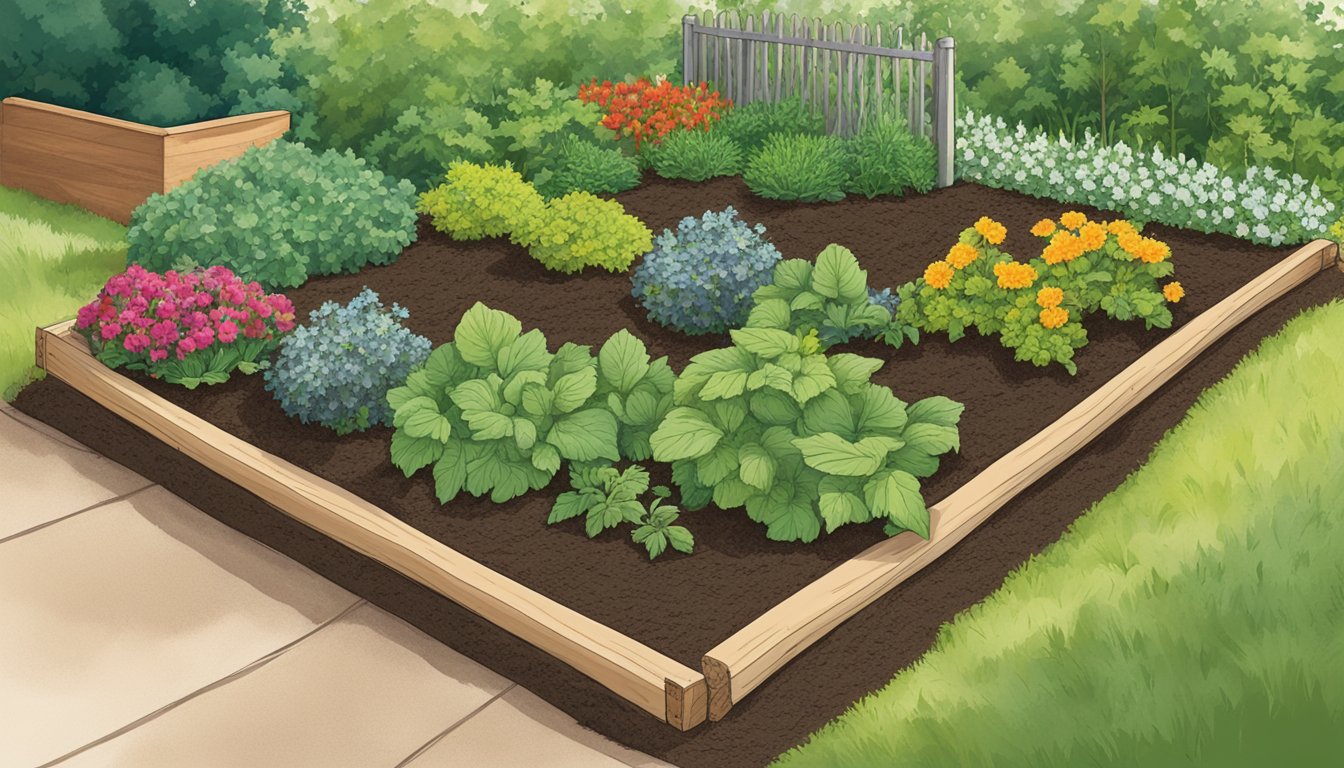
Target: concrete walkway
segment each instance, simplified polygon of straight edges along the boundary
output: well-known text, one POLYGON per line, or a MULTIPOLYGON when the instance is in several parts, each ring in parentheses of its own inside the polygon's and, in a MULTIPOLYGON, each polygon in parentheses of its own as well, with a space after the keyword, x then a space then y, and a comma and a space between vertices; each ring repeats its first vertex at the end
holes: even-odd
POLYGON ((0 766, 260 767, 436 768, 440 766, 618 768, 668 765, 589 732, 539 698, 265 546, 228 528, 163 489, 48 427, 0 403, 0 766))

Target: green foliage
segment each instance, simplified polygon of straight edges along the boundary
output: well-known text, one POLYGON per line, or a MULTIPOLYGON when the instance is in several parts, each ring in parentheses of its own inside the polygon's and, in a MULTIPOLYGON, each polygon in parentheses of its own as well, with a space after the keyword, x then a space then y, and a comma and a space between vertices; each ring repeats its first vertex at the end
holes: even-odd
POLYGON ((305 24, 303 3, 295 0, 217 0, 189 3, 172 0, 62 0, 58 2, 0 0, 0 93, 6 96, 21 96, 143 123, 168 126, 234 114, 280 108, 304 115, 295 92, 301 82, 288 62, 273 51, 272 34, 301 34, 305 24))
POLYGON ((654 459, 673 463, 673 480, 680 487, 682 504, 694 510, 713 502, 722 509, 744 508, 751 519, 764 524, 772 541, 815 541, 824 523, 828 532, 844 524, 880 520, 927 537, 930 521, 917 479, 936 472, 939 455, 959 448, 957 425, 963 406, 941 397, 928 398, 908 407, 885 387, 869 382, 882 361, 845 353, 826 357, 815 334, 751 327, 730 331, 734 345, 696 355, 675 383, 673 408, 651 438, 654 459))
POLYGON ((747 322, 747 327, 770 328, 816 335, 824 348, 859 338, 873 338, 884 332, 891 323, 891 312, 883 306, 871 301, 866 271, 861 268, 851 251, 832 243, 818 255, 815 266, 806 260, 792 259, 781 261, 775 266, 773 281, 757 289, 753 295, 754 306, 747 322))
POLYGON ((543 213, 524 222, 521 229, 514 233, 515 241, 526 246, 533 257, 548 269, 568 273, 576 272, 586 267, 597 266, 612 272, 622 272, 628 270, 636 257, 652 249, 652 233, 638 218, 625 213, 624 207, 616 201, 603 199, 586 192, 574 192, 546 203, 543 213))
POLYGON ((741 172, 742 154, 738 144, 714 130, 675 130, 647 150, 650 167, 662 178, 681 179, 698 182, 719 176, 735 175, 741 172))
POLYGON ((715 133, 728 138, 740 148, 745 157, 749 157, 766 143, 767 139, 778 134, 800 134, 820 136, 825 134, 824 116, 803 105, 798 98, 794 97, 780 102, 757 101, 731 108, 711 130, 715 133))
POLYGON ((492 501, 501 502, 547 485, 564 462, 616 461, 621 458, 619 446, 633 440, 619 436, 622 425, 607 406, 612 394, 599 396, 599 382, 631 384, 621 391, 642 392, 653 364, 624 341, 608 342, 596 360, 587 347, 566 342, 554 354, 548 351, 546 337, 537 329, 523 333, 520 322, 510 315, 478 303, 464 314, 454 333, 454 341, 434 349, 423 368, 411 372, 404 385, 388 392, 387 402, 394 409, 391 459, 408 476, 432 463, 438 499, 446 504, 463 490, 479 497, 489 492, 492 501))
POLYGON ((694 546, 694 537, 686 527, 674 524, 678 518, 680 511, 677 507, 663 503, 671 492, 666 486, 655 486, 652 490, 656 498, 648 505, 647 511, 631 534, 634 541, 645 546, 651 560, 656 558, 664 552, 669 545, 675 550, 687 554, 692 554, 694 546))
POLYGON ((598 353, 599 375, 595 398, 606 405, 620 424, 618 446, 622 456, 637 461, 651 457, 650 436, 672 405, 675 376, 665 357, 651 359, 643 342, 623 328, 614 334, 603 344, 598 353))
POLYGON ((420 196, 417 210, 430 216, 433 227, 456 240, 478 240, 485 237, 498 237, 508 235, 523 227, 527 221, 542 215, 544 202, 533 186, 507 163, 502 166, 456 161, 450 164, 444 183, 420 196))
POLYGON ((613 195, 637 187, 641 180, 641 172, 637 161, 615 147, 601 146, 571 136, 557 146, 544 180, 538 180, 535 184, 537 191, 549 200, 577 191, 613 195))
POLYGON ((300 286, 309 276, 353 272, 368 264, 390 264, 415 237, 415 191, 409 182, 390 178, 347 151, 316 153, 301 144, 277 141, 203 170, 166 194, 155 194, 133 212, 129 236, 128 260, 162 272, 184 257, 203 265, 225 265, 245 281, 256 280, 269 289, 300 286))
POLYGON ((688 554, 693 551, 694 537, 685 527, 673 524, 679 516, 678 508, 663 503, 671 492, 664 486, 653 487, 655 498, 646 506, 638 498, 650 490, 650 476, 642 466, 635 464, 622 471, 605 464, 586 466, 570 466, 570 482, 574 490, 563 493, 558 497, 547 520, 548 524, 555 524, 583 515, 585 519, 585 529, 589 538, 594 538, 602 532, 627 523, 637 526, 632 532, 632 539, 645 547, 651 560, 659 556, 671 545, 673 549, 688 554))
POLYGON ((837 201, 845 196, 844 190, 848 181, 845 152, 841 140, 831 136, 817 136, 798 134, 777 134, 768 138, 761 148, 749 161, 742 178, 755 194, 771 199, 806 202, 837 201))
POLYGON ((904 121, 897 119, 878 119, 868 124, 845 143, 849 180, 845 191, 864 195, 870 199, 879 195, 903 195, 908 189, 921 193, 928 193, 934 186, 936 174, 935 150, 931 141, 925 137, 913 135, 904 121))

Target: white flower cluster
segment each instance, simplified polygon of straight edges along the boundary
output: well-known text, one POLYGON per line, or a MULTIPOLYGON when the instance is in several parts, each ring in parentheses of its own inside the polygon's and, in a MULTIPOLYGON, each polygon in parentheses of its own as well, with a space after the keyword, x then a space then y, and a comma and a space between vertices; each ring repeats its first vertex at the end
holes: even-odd
POLYGON ((1105 148, 1088 132, 1081 143, 1049 138, 1044 132, 1028 130, 1021 122, 1012 130, 1002 119, 967 111, 958 126, 957 169, 963 178, 993 187, 1120 212, 1131 219, 1154 222, 1211 233, 1216 232, 1271 245, 1302 242, 1324 235, 1334 218, 1336 206, 1324 198, 1318 187, 1296 174, 1286 178, 1270 168, 1249 167, 1241 178, 1230 177, 1214 166, 1181 156, 1168 157, 1158 148, 1144 154, 1120 142, 1105 148))

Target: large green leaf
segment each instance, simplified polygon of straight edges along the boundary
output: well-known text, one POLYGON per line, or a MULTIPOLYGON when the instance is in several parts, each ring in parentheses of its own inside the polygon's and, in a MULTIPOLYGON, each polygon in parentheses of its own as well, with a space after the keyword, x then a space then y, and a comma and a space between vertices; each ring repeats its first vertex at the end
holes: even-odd
POLYGON ((433 471, 435 482, 436 495, 440 503, 446 504, 456 496, 462 489, 466 476, 466 461, 461 442, 456 440, 451 440, 446 445, 442 454, 435 464, 433 471))
POLYGON ((789 303, 782 299, 769 299, 757 303, 748 316, 747 327, 764 328, 770 328, 784 330, 790 329, 792 320, 792 314, 789 303))
POLYGON ((431 438, 414 438, 399 430, 393 433, 390 452, 393 464, 403 471, 405 476, 409 477, 416 471, 437 460, 444 452, 444 443, 431 438))
POLYGON ((643 391, 636 391, 629 396, 624 405, 624 422, 633 426, 642 426, 651 425, 658 415, 660 400, 650 393, 643 391))
POLYGON ((793 445, 800 450, 807 465, 828 474, 855 477, 868 476, 878 471, 885 462, 888 453, 901 447, 902 443, 898 439, 886 437, 871 437, 855 442, 851 442, 834 433, 823 433, 817 435, 793 439, 793 445))
POLYGON ((500 439, 514 435, 514 419, 504 414, 492 411, 464 410, 463 417, 472 431, 473 438, 480 441, 500 439))
POLYGON ((404 420, 403 429, 408 436, 418 438, 429 438, 442 442, 448 441, 451 434, 451 423, 447 417, 439 413, 436 407, 427 407, 412 410, 404 420))
POLYGON ((498 412, 501 408, 502 402, 497 384, 488 379, 473 379, 464 382, 455 387, 450 395, 453 402, 465 412, 470 411, 485 411, 498 412))
POLYGON ((433 415, 440 415, 439 405, 433 398, 425 396, 414 396, 401 403, 394 413, 392 425, 396 428, 402 428, 412 416, 427 412, 433 415))
POLYGON ((805 404, 814 397, 835 386, 836 380, 824 357, 820 355, 811 355, 801 359, 799 372, 794 377, 792 385, 793 395, 800 404, 805 404))
POLYGON ((745 483, 763 491, 769 490, 774 481, 776 469, 775 460, 765 448, 759 444, 749 443, 740 448, 738 452, 738 465, 739 478, 745 483))
POLYGON ((855 440, 855 422, 849 400, 836 389, 831 389, 810 400, 803 409, 803 426, 807 433, 816 434, 829 432, 838 434, 848 440, 855 440))
POLYGON ((850 250, 839 245, 830 244, 817 257, 816 266, 812 273, 812 288, 821 295, 847 303, 852 303, 867 299, 867 276, 850 250))
POLYGON ((596 390, 597 382, 597 373, 592 367, 586 367, 578 371, 563 376, 558 379, 553 389, 554 398, 552 404, 554 410, 563 413, 569 413, 581 407, 593 394, 596 390))
POLYGON ((793 374, 788 371, 772 363, 767 363, 749 375, 747 381, 747 388, 754 391, 766 387, 778 390, 785 393, 792 393, 793 374))
POLYGON ((619 460, 616 437, 617 425, 614 417, 608 410, 601 408, 590 408, 558 417, 546 437, 546 441, 557 448, 564 458, 574 461, 591 461, 599 459, 619 460))
MULTIPOLYGON (((433 394, 466 379, 475 377, 479 371, 462 359, 454 343, 447 343, 439 346, 432 351, 424 366, 425 383, 433 390, 433 394)), ((431 394, 429 391, 421 394, 431 394)))
POLYGON ((553 474, 559 470, 562 461, 559 453, 555 447, 547 443, 541 442, 533 445, 531 457, 531 463, 537 469, 543 472, 553 474))
POLYGON ((725 441, 722 441, 708 453, 696 460, 697 476, 700 483, 707 486, 714 486, 737 472, 739 466, 738 449, 725 441))
POLYGON ((888 517, 899 526, 915 532, 923 538, 928 538, 930 523, 929 514, 921 493, 918 479, 908 473, 896 469, 879 473, 868 481, 864 487, 865 498, 874 515, 888 517))
POLYGON ((521 404, 524 411, 534 416, 541 417, 550 416, 554 397, 551 391, 541 384, 528 384, 523 387, 520 397, 521 404))
POLYGON ((773 389, 765 389, 756 393, 751 397, 750 404, 751 413, 764 424, 773 426, 782 425, 791 425, 801 417, 801 408, 791 396, 773 389))
POLYGON ((960 417, 964 410, 964 405, 943 396, 934 396, 917 401, 906 408, 906 412, 910 422, 923 422, 948 427, 954 427, 958 424, 960 417))
POLYGON ((622 393, 629 393, 649 370, 649 357, 644 343, 623 328, 611 336, 599 351, 598 360, 603 380, 611 387, 622 393))
POLYGON ((731 330, 730 335, 737 346, 753 354, 772 359, 789 352, 797 352, 800 346, 800 339, 795 335, 787 331, 771 328, 744 328, 731 330))
POLYGON ((710 452, 723 437, 723 432, 698 410, 687 407, 677 407, 670 411, 650 438, 656 460, 666 462, 698 458, 710 452))
POLYGON ((786 259, 777 263, 774 272, 773 281, 775 285, 790 291, 798 291, 808 288, 813 269, 812 263, 802 259, 786 259))
POLYGON ((479 367, 494 368, 500 350, 517 339, 521 331, 521 323, 514 317, 504 312, 492 309, 478 302, 464 314, 455 331, 454 341, 457 351, 466 362, 479 367))
POLYGON ((851 492, 822 492, 819 498, 818 507, 822 517, 826 524, 826 529, 829 534, 842 525, 853 523, 865 522, 869 517, 868 509, 861 498, 851 492))
POLYGON ((552 357, 546 347, 546 339, 540 330, 534 329, 523 334, 511 343, 501 348, 497 354, 497 370, 502 377, 507 378, 521 371, 534 371, 542 373, 547 371, 552 357))
POLYGON ((886 434, 893 436, 899 435, 907 423, 907 412, 904 402, 898 399, 889 388, 878 385, 870 384, 856 396, 857 406, 856 430, 859 435, 886 434))
POLYGON ((953 450, 959 450, 959 433, 956 427, 921 422, 908 425, 902 433, 902 437, 911 448, 933 455, 940 455, 953 450))
POLYGON ((717 372, 711 375, 700 392, 700 397, 705 400, 711 400, 735 397, 740 395, 747 389, 748 373, 740 371, 729 371, 727 372, 717 372))

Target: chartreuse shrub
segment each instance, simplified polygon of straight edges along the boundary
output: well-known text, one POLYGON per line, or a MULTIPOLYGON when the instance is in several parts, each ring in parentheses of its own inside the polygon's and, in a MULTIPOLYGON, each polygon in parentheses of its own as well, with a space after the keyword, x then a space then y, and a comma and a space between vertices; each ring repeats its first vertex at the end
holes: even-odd
MULTIPOLYGON (((518 319, 478 303, 464 314, 454 333, 454 341, 434 349, 424 367, 411 372, 404 385, 388 391, 387 402, 394 409, 391 459, 407 475, 432 464, 438 499, 445 504, 463 491, 500 503, 548 484, 563 462, 619 461, 622 425, 599 394, 599 381, 635 383, 622 391, 634 391, 651 366, 642 349, 618 341, 621 353, 600 354, 596 360, 587 347, 567 342, 552 354, 542 333, 536 329, 523 333, 518 319)), ((663 414, 655 412, 651 418, 655 423, 663 414)))
POLYGON ((770 272, 781 258, 776 247, 762 237, 767 229, 761 224, 750 226, 741 220, 733 206, 719 212, 707 212, 698 218, 689 216, 681 220, 675 232, 666 229, 656 238, 654 248, 642 261, 632 276, 632 294, 648 312, 650 319, 659 324, 689 334, 720 333, 743 324, 751 308, 753 292, 768 281, 770 272))
POLYGON ((444 183, 420 195, 417 210, 430 216, 433 227, 456 240, 477 240, 487 237, 506 236, 524 226, 529 219, 540 216, 545 203, 533 186, 509 165, 478 164, 456 161, 449 166, 444 183))
POLYGON ((741 173, 742 153, 738 145, 727 137, 713 130, 700 130, 684 129, 670 132, 660 143, 651 146, 646 150, 650 166, 658 176, 668 179, 680 179, 699 182, 713 177, 735 175, 741 173))
POLYGON ((652 249, 652 232, 637 218, 625 213, 624 206, 613 200, 606 200, 586 192, 573 192, 548 202, 542 214, 525 222, 513 236, 515 241, 527 247, 531 255, 549 270, 572 273, 593 265, 615 273, 628 270, 636 257, 652 249))
POLYGON ((826 133, 823 115, 803 105, 798 97, 793 97, 779 102, 757 101, 734 107, 726 111, 718 124, 712 127, 712 132, 730 139, 740 148, 744 158, 748 158, 772 136, 779 134, 800 134, 820 136, 826 133))
POLYGON ((582 191, 594 194, 616 194, 633 188, 640 183, 641 174, 637 161, 613 147, 599 145, 571 137, 557 146, 545 181, 535 181, 536 190, 547 199, 561 197, 571 192, 582 191))
POLYGON ((665 485, 652 488, 655 497, 647 506, 639 498, 650 490, 650 474, 638 464, 620 470, 608 465, 571 465, 570 480, 573 490, 559 494, 548 518, 548 524, 556 524, 582 515, 585 519, 585 530, 589 538, 626 523, 636 526, 631 533, 632 539, 645 547, 650 559, 658 557, 670 546, 676 550, 688 554, 693 551, 694 539, 688 528, 674 524, 679 516, 679 508, 664 503, 671 492, 665 485))
POLYGON ((248 149, 243 155, 198 172, 193 178, 165 194, 155 194, 134 211, 129 232, 129 260, 151 270, 166 270, 185 257, 202 265, 227 267, 245 281, 255 280, 268 288, 297 287, 311 276, 354 272, 368 264, 390 264, 416 236, 415 190, 408 181, 392 179, 348 152, 329 151, 319 154, 298 143, 279 141, 248 149))
POLYGON ((274 394, 284 412, 306 424, 315 422, 344 435, 373 425, 391 425, 392 413, 386 397, 388 391, 404 382, 412 369, 422 365, 430 352, 430 340, 411 332, 400 323, 409 317, 408 311, 396 304, 384 309, 377 294, 367 287, 345 306, 330 300, 310 314, 309 323, 298 328, 282 341, 273 366, 265 371, 266 389, 274 394))
POLYGON ((673 407, 651 438, 655 461, 671 462, 684 507, 697 510, 711 502, 724 509, 744 508, 751 519, 766 525, 771 540, 808 542, 844 524, 883 520, 890 531, 911 530, 927 538, 930 518, 918 482, 938 469, 938 456, 960 447, 957 424, 963 407, 943 397, 932 397, 908 406, 886 388, 869 381, 883 361, 846 353, 825 355, 816 334, 750 327, 731 331, 733 346, 698 354, 677 379, 673 407))
MULTIPOLYGON (((955 342, 971 327, 983 335, 999 334, 1002 345, 1015 351, 1015 358, 1041 367, 1056 361, 1075 374, 1074 353, 1088 342, 1083 319, 1099 309, 1115 320, 1143 320, 1146 328, 1170 328, 1173 319, 1168 304, 1179 302, 1185 293, 1179 282, 1160 282, 1174 273, 1168 245, 1145 236, 1129 221, 1093 222, 1079 212, 1065 212, 1058 221, 1046 219, 1033 226, 1032 233, 1048 241, 1039 257, 1023 264, 998 248, 1007 234, 1003 225, 984 216, 963 232, 944 260, 931 263, 922 277, 901 287, 895 323, 927 331, 944 331, 955 342)), ((899 334, 887 339, 899 347, 899 334)))
POLYGON ((769 137, 761 148, 750 159, 743 174, 744 181, 755 194, 770 199, 805 202, 833 202, 843 199, 848 181, 847 162, 843 142, 836 137, 798 134, 776 134, 769 137))
POLYGON ((885 332, 891 324, 892 315, 885 305, 872 299, 873 292, 867 283, 867 272, 861 268, 851 251, 832 243, 818 255, 815 265, 803 259, 783 260, 776 265, 772 282, 756 290, 753 296, 755 304, 746 323, 747 327, 770 328, 815 335, 824 349, 857 338, 875 338, 885 332))
POLYGON ((268 366, 269 358, 283 335, 294 329, 294 306, 283 294, 266 294, 256 282, 245 283, 225 267, 218 266, 181 273, 171 270, 161 275, 134 264, 123 273, 110 277, 95 300, 78 309, 75 327, 88 341, 96 357, 109 367, 141 371, 154 378, 191 389, 203 384, 225 383, 235 369, 249 375, 268 366))
POLYGON ((863 195, 870 199, 879 195, 903 195, 909 190, 925 194, 933 188, 936 176, 936 158, 934 145, 927 137, 913 135, 904 120, 892 118, 874 119, 845 142, 848 179, 845 191, 863 195))

